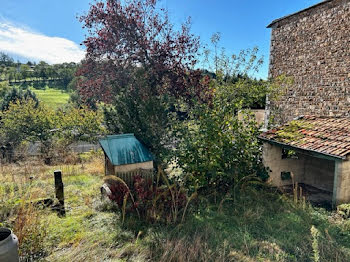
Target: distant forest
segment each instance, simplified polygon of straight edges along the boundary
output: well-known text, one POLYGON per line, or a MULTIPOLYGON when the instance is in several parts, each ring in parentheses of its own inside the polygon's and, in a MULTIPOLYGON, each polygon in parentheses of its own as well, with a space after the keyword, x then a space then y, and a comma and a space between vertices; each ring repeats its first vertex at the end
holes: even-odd
MULTIPOLYGON (((25 90, 31 87, 38 89, 44 89, 48 86, 65 91, 69 92, 71 101, 80 104, 82 101, 79 93, 77 89, 77 85, 79 77, 76 73, 81 64, 72 62, 68 63, 55 64, 51 65, 43 61, 38 62, 38 63, 30 61, 26 63, 16 62, 14 60, 10 55, 0 52, 0 82, 6 82, 11 86, 15 86, 21 89, 25 90)), ((263 90, 266 85, 266 80, 251 79, 248 75, 240 74, 223 77, 225 81, 235 84, 242 80, 246 82, 248 81, 256 87, 254 92, 251 90, 246 89, 240 90, 241 95, 251 97, 251 101, 246 107, 253 109, 265 108, 265 92, 263 90)), ((202 68, 202 75, 207 76, 211 79, 216 79, 217 75, 213 72, 202 68)))
POLYGON ((7 54, 0 52, 0 81, 8 81, 9 84, 19 86, 26 89, 29 85, 35 88, 39 89, 44 88, 49 83, 53 83, 56 88, 68 91, 71 91, 75 89, 75 83, 74 79, 78 64, 73 62, 67 63, 57 64, 51 65, 41 60, 39 63, 28 61, 27 63, 15 62, 13 58, 7 54))

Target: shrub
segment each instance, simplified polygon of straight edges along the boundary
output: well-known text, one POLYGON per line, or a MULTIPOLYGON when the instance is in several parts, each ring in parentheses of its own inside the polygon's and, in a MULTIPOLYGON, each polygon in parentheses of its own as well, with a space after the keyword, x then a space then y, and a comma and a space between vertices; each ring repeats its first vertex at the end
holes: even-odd
POLYGON ((56 118, 54 112, 44 105, 40 104, 38 105, 36 101, 31 99, 28 99, 25 104, 19 100, 9 105, 8 110, 0 114, 1 119, 0 138, 2 144, 7 146, 7 153, 13 154, 13 151, 21 142, 26 141, 32 142, 41 141, 41 153, 45 156, 49 155, 51 140, 53 134, 51 130, 55 125, 56 118))
POLYGON ((31 100, 35 101, 35 105, 38 106, 39 102, 35 94, 35 93, 28 89, 28 90, 19 89, 15 87, 11 88, 13 89, 8 89, 6 93, 4 95, 3 93, 3 98, 0 102, 0 111, 4 111, 8 110, 11 104, 16 102, 17 101, 24 104, 28 101, 31 100))
MULTIPOLYGON (((56 112, 42 104, 37 104, 36 100, 29 99, 25 103, 19 100, 9 105, 8 110, 0 113, 0 143, 3 156, 7 158, 11 163, 14 159, 15 151, 21 144, 24 145, 29 142, 40 142, 40 152, 46 164, 50 164, 53 158, 62 162, 77 162, 78 157, 71 153, 69 146, 75 142, 81 141, 92 142, 96 141, 97 136, 106 133, 102 124, 103 117, 101 112, 91 110, 85 107, 79 108, 70 107, 64 110, 60 109, 56 112), (55 146, 55 152, 52 150, 55 146)), ((27 150, 18 150, 16 151, 27 153, 27 150)))
MULTIPOLYGON (((257 137, 259 133, 259 128, 256 123, 254 118, 248 114, 243 121, 239 120, 236 114, 238 108, 235 104, 231 104, 225 99, 226 93, 230 90, 218 90, 214 97, 213 105, 199 105, 196 111, 192 114, 190 123, 185 122, 179 123, 179 129, 175 131, 181 134, 181 138, 176 150, 174 150, 174 160, 178 165, 187 175, 185 179, 190 189, 198 188, 206 192, 215 190, 224 194, 231 189, 246 177, 258 177, 266 179, 267 173, 261 161, 261 145, 257 137)), ((222 87, 222 89, 227 89, 227 87, 222 87)))
POLYGON ((337 207, 337 213, 343 217, 345 219, 346 219, 350 218, 350 204, 342 204, 337 207))
POLYGON ((89 162, 96 159, 104 159, 104 154, 101 148, 97 150, 90 150, 90 151, 79 154, 79 158, 81 162, 89 162))
POLYGON ((60 143, 67 149, 73 143, 78 141, 95 142, 98 135, 102 135, 105 131, 103 125, 102 127, 103 116, 101 112, 88 109, 86 106, 80 108, 70 107, 65 110, 58 110, 57 115, 59 120, 57 124, 58 131, 56 135, 60 139, 60 143))
POLYGON ((158 177, 163 176, 163 185, 157 185, 152 180, 146 179, 139 175, 134 176, 133 180, 133 184, 131 188, 120 178, 111 176, 105 178, 105 183, 108 184, 111 194, 109 194, 109 198, 118 205, 123 214, 123 221, 126 213, 136 212, 138 216, 152 222, 155 221, 160 221, 170 223, 179 222, 182 214, 182 221, 183 221, 189 202, 195 197, 195 193, 190 197, 187 196, 187 192, 182 186, 175 182, 171 184, 164 174, 163 174, 158 177))

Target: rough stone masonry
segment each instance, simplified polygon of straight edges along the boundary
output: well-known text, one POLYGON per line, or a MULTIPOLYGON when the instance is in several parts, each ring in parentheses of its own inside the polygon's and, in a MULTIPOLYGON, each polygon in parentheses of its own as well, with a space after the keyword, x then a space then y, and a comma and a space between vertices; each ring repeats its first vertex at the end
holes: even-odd
POLYGON ((267 110, 274 119, 276 124, 284 123, 302 115, 331 116, 350 116, 350 0, 327 0, 311 7, 272 22, 267 28, 272 28, 269 76, 273 78, 281 75, 290 76, 294 83, 289 85, 284 94, 274 101, 268 101, 267 110))

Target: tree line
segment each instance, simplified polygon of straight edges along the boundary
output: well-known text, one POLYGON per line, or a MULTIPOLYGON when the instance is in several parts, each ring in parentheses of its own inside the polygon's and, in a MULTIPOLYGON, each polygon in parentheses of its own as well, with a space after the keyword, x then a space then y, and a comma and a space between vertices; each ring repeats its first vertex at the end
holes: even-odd
POLYGON ((73 62, 68 63, 64 63, 51 65, 43 61, 37 62, 39 63, 29 61, 26 63, 15 62, 13 58, 7 54, 0 52, 0 81, 7 81, 11 84, 17 84, 31 82, 36 82, 55 81, 61 84, 57 86, 63 89, 69 89, 74 87, 68 85, 73 79, 77 70, 78 64, 73 62))

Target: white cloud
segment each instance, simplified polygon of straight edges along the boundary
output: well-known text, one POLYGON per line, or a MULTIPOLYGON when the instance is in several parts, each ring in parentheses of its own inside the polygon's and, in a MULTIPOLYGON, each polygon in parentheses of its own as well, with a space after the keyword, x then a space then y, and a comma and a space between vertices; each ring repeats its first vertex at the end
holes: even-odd
POLYGON ((0 51, 3 52, 17 55, 35 61, 44 61, 51 64, 67 62, 79 62, 84 56, 85 52, 81 49, 79 45, 72 41, 61 37, 52 37, 39 33, 33 31, 24 27, 16 26, 11 23, 0 21, 0 51))

